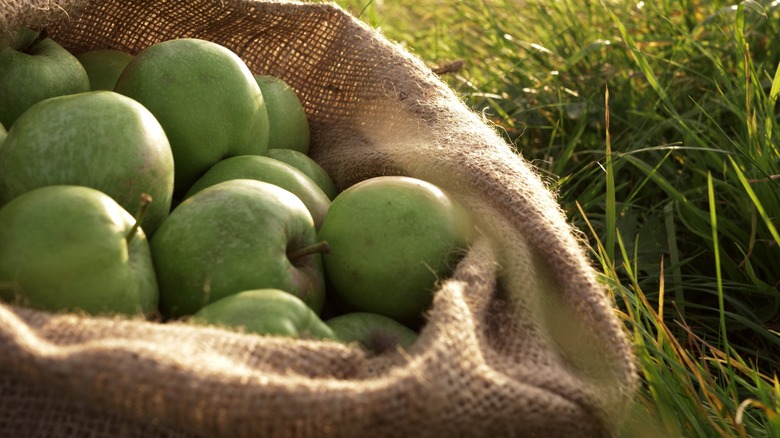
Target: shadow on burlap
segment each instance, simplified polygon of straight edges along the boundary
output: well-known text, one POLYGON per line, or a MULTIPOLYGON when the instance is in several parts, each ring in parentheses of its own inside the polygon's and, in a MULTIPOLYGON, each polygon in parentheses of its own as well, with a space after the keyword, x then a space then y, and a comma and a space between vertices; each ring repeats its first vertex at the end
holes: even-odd
POLYGON ((136 320, 57 315, 0 304, 0 436, 223 437, 267 436, 294 437, 561 436, 615 436, 632 400, 636 378, 630 346, 608 294, 598 282, 581 245, 550 192, 528 164, 416 58, 334 5, 232 0, 92 0, 5 0, 0 15, 0 30, 47 26, 51 35, 72 52, 110 47, 135 53, 150 44, 177 37, 198 37, 221 43, 238 53, 255 73, 279 75, 299 93, 311 122, 313 155, 342 189, 362 179, 385 174, 409 175, 436 183, 456 196, 471 211, 480 233, 450 279, 442 279, 418 342, 409 350, 369 357, 356 346, 245 335, 208 328, 136 320))

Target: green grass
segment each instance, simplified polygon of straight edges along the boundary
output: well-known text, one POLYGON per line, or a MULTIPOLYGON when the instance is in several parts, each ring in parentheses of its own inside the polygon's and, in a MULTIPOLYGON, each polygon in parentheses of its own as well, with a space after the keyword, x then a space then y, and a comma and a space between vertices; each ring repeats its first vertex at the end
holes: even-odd
POLYGON ((571 222, 587 234, 594 262, 615 296, 619 312, 634 340, 642 381, 635 408, 623 436, 750 437, 780 437, 780 297, 780 107, 780 2, 768 0, 733 2, 698 0, 621 1, 541 0, 394 0, 340 0, 340 4, 435 67, 463 60, 464 68, 442 76, 475 110, 485 113, 524 157, 533 163, 558 197, 571 222))

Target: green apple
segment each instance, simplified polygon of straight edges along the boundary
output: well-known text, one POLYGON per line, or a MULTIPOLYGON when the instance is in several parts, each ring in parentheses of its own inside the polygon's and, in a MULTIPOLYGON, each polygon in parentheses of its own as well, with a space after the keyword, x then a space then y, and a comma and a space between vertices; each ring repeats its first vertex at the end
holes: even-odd
POLYGON ((341 192, 333 201, 319 233, 320 239, 328 242, 331 251, 323 256, 326 275, 335 293, 354 310, 378 313, 409 324, 419 320, 432 301, 432 293, 438 281, 447 277, 468 243, 470 226, 468 216, 461 206, 449 195, 430 183, 414 178, 398 176, 383 176, 362 181, 341 192))
POLYGON ((348 343, 357 342, 364 348, 374 354, 380 354, 401 347, 407 349, 417 340, 417 333, 408 327, 393 319, 379 314, 368 312, 350 312, 328 319, 325 323, 340 340, 348 343))
POLYGON ((292 149, 276 149, 272 148, 267 150, 265 155, 288 164, 298 169, 311 178, 326 194, 332 201, 339 192, 330 176, 319 164, 306 154, 292 149))
POLYGON ((216 325, 245 331, 262 335, 275 335, 295 338, 310 339, 326 339, 339 340, 330 328, 320 319, 318 315, 299 298, 282 290, 274 289, 256 289, 233 294, 208 304, 186 320, 198 324, 216 325))
POLYGON ((164 315, 174 318, 194 313, 209 303, 244 290, 268 288, 281 289, 300 298, 318 314, 322 308, 325 294, 324 277, 320 252, 324 249, 318 242, 313 220, 304 203, 291 192, 269 183, 246 179, 233 179, 205 188, 185 200, 175 208, 150 241, 153 258, 159 281, 161 309, 164 315))
POLYGON ((203 189, 221 182, 234 179, 253 179, 273 184, 292 192, 306 205, 314 220, 315 228, 319 228, 327 212, 331 201, 314 181, 297 169, 285 163, 266 156, 244 155, 224 159, 214 165, 199 179, 192 186, 186 195, 185 199, 203 189))
POLYGON ((200 39, 182 38, 162 42, 145 48, 130 61, 118 79, 114 90, 138 101, 148 108, 160 122, 169 138, 176 164, 175 185, 175 197, 183 195, 195 181, 214 164, 225 157, 239 155, 263 155, 268 146, 269 132, 268 115, 261 91, 248 67, 234 52, 218 44, 200 39))
POLYGON ((295 91, 283 80, 275 76, 263 75, 254 75, 255 79, 261 90, 267 107, 269 122, 269 148, 292 149, 308 155, 310 144, 310 131, 307 117, 300 100, 295 91))
POLYGON ((76 57, 85 69, 89 79, 91 90, 113 90, 118 78, 128 63, 132 60, 133 56, 129 53, 114 49, 96 49, 77 54, 76 57))
POLYGON ((158 290, 148 242, 142 229, 136 225, 136 219, 106 194, 91 188, 80 186, 56 185, 35 189, 18 197, 0 209, 0 298, 6 301, 48 311, 82 311, 92 314, 154 315, 157 310, 158 290))
POLYGON ((59 44, 50 38, 26 28, 22 28, 7 38, 0 42, 0 123, 10 130, 17 118, 33 104, 51 97, 89 91, 89 80, 85 70, 76 58, 59 44))
POLYGON ((142 225, 147 235, 151 236, 169 212, 172 200, 174 165, 172 152, 163 128, 149 111, 139 103, 125 96, 109 91, 92 91, 47 99, 36 104, 26 111, 9 130, 7 139, 0 147, 0 205, 31 189, 47 185, 64 184, 89 186, 108 194, 127 210, 134 213, 138 210, 140 194, 145 193, 152 197, 152 203, 142 225))

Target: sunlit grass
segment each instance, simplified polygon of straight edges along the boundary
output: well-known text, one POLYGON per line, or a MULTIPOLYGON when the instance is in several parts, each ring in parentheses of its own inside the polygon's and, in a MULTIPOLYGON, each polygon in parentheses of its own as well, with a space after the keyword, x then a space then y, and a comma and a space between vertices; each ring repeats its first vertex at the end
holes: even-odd
POLYGON ((624 436, 691 436, 780 437, 780 386, 776 372, 780 363, 780 159, 780 2, 769 0, 726 1, 518 0, 340 0, 340 4, 435 67, 462 59, 464 68, 442 76, 475 110, 485 113, 549 183, 572 222, 589 236, 593 260, 615 295, 621 316, 633 337, 643 383, 624 436))

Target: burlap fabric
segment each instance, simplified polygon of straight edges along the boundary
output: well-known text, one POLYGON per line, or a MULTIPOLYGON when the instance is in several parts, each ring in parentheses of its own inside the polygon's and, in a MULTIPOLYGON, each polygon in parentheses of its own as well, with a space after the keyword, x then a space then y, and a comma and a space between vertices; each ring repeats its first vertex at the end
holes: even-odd
POLYGON ((176 37, 198 37, 218 42, 237 52, 254 72, 281 76, 299 92, 312 126, 312 153, 342 189, 364 178, 386 174, 402 174, 426 179, 452 192, 472 212, 481 233, 450 279, 443 279, 418 341, 411 350, 370 357, 353 345, 260 337, 176 324, 50 314, 0 304, 0 437, 74 436, 146 437, 167 436, 240 437, 251 436, 316 437, 539 436, 615 436, 634 392, 635 374, 629 343, 606 291, 598 282, 575 231, 568 225, 553 196, 530 166, 418 59, 334 5, 230 0, 0 0, 0 30, 46 26, 53 37, 73 52, 108 47, 135 52, 151 44, 176 37))

